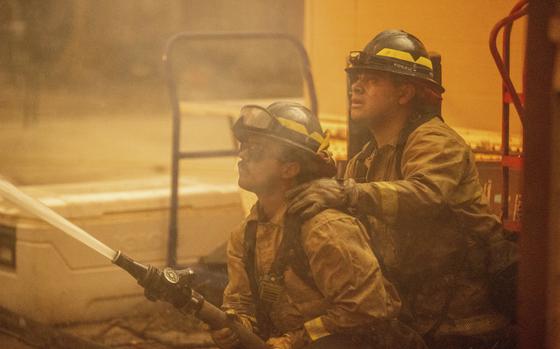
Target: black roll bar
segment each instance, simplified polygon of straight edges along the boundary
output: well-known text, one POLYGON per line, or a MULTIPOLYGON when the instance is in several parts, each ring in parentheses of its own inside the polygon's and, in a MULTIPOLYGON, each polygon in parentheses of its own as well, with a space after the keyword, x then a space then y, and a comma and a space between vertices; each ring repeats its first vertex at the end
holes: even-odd
POLYGON ((177 85, 173 73, 171 54, 177 42, 182 41, 236 40, 278 40, 285 41, 293 45, 298 52, 305 81, 307 86, 312 112, 318 116, 318 109, 316 93, 308 55, 302 43, 291 35, 280 33, 246 32, 182 32, 173 36, 167 41, 163 58, 164 72, 169 92, 172 109, 172 162, 170 207, 168 241, 167 258, 167 266, 177 267, 177 244, 178 228, 177 224, 178 202, 179 161, 182 159, 232 156, 236 156, 236 151, 229 150, 184 152, 180 150, 181 111, 177 91, 177 85))

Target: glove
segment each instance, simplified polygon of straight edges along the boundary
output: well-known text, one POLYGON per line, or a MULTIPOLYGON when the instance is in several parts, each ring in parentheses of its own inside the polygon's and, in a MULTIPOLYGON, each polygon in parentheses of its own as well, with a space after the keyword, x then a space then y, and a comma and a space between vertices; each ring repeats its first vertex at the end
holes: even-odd
POLYGON ((350 208, 354 207, 357 201, 358 191, 354 179, 349 179, 342 182, 332 179, 323 178, 304 183, 290 190, 285 194, 288 201, 288 208, 287 213, 293 215, 298 216, 304 221, 314 216, 320 212, 328 208, 350 208))
MULTIPOLYGON (((210 331, 211 336, 217 346, 222 349, 228 349, 237 348, 240 343, 238 334, 228 327, 226 327, 219 329, 210 331)), ((226 314, 231 321, 235 321, 246 327, 249 331, 253 332, 253 327, 252 322, 248 316, 238 314, 235 310, 230 309, 225 311, 226 314)))
POLYGON ((219 348, 224 349, 231 349, 235 348, 240 344, 239 340, 239 336, 234 331, 227 327, 216 330, 210 330, 210 334, 214 342, 219 348))
POLYGON ((304 328, 288 332, 283 335, 279 337, 272 337, 268 339, 266 343, 270 346, 271 349, 298 349, 303 347, 312 341, 310 340, 304 328))
POLYGON ((194 273, 189 268, 181 270, 174 270, 170 268, 166 268, 162 271, 152 266, 148 266, 148 270, 143 279, 138 282, 144 289, 144 293, 147 299, 154 301, 160 300, 168 302, 172 304, 177 308, 181 308, 191 300, 192 291, 188 286, 194 277, 194 273), (167 277, 180 280, 175 283, 170 281, 167 277))
POLYGON ((147 299, 151 301, 165 300, 166 293, 169 291, 172 286, 168 283, 164 276, 163 271, 153 266, 149 265, 148 270, 146 274, 143 279, 138 282, 144 289, 144 294, 147 299))

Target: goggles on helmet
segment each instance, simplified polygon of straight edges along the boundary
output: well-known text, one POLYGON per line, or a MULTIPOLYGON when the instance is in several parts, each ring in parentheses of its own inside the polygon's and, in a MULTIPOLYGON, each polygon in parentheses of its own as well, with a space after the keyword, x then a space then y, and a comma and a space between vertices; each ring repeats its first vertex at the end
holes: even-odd
POLYGON ((260 134, 277 140, 310 152, 314 154, 327 148, 329 144, 328 138, 317 132, 309 132, 305 126, 293 120, 272 115, 268 110, 262 107, 254 105, 248 105, 241 109, 240 116, 233 126, 233 130, 234 134, 238 140, 243 141, 249 133, 260 134))
POLYGON ((373 64, 375 61, 375 57, 365 52, 361 51, 351 51, 349 54, 347 62, 348 63, 348 67, 357 66, 361 66, 373 64))

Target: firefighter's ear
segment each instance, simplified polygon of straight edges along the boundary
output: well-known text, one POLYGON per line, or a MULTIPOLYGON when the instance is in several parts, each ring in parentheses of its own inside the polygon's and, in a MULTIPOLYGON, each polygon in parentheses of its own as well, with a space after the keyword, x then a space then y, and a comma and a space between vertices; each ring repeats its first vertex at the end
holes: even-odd
POLYGON ((299 162, 295 161, 290 161, 282 164, 281 173, 281 177, 284 179, 293 179, 299 174, 301 170, 301 166, 299 162))
POLYGON ((400 105, 405 105, 409 103, 414 97, 416 94, 416 87, 411 83, 404 83, 398 86, 399 92, 399 97, 398 101, 400 105))

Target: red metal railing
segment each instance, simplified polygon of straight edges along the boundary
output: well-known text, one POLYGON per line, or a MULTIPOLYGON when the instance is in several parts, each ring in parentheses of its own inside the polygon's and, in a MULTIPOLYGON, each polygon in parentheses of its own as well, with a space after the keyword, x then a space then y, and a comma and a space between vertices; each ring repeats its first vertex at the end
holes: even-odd
MULTIPOLYGON (((522 125, 525 126, 524 90, 522 93, 518 93, 510 77, 510 41, 513 22, 522 17, 527 15, 528 11, 528 0, 521 0, 514 6, 509 15, 498 22, 491 31, 489 42, 490 50, 503 81, 502 88, 502 169, 503 173, 502 192, 502 220, 506 228, 517 232, 521 231, 520 220, 511 220, 509 217, 509 188, 510 178, 509 173, 510 169, 520 171, 522 170, 523 160, 521 156, 511 156, 509 151, 510 125, 510 104, 513 104, 520 118, 522 125), (502 55, 498 52, 497 41, 499 33, 503 28, 502 45, 502 55)), ((525 74, 523 74, 523 81, 525 78, 525 74)))

